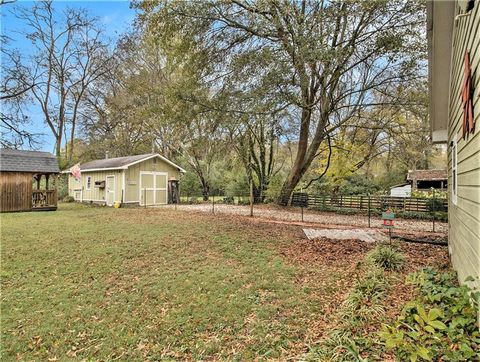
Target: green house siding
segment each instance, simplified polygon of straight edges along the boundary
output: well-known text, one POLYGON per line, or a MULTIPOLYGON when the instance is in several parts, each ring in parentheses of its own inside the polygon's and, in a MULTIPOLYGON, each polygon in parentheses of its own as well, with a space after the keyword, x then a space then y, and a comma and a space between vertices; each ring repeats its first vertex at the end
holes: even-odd
POLYGON ((90 172, 86 171, 81 173, 81 179, 78 181, 74 179, 70 174, 69 179, 69 195, 76 197, 75 192, 81 189, 81 201, 91 202, 106 202, 106 188, 95 187, 95 182, 100 181, 106 181, 107 176, 114 176, 115 180, 114 186, 115 192, 114 201, 120 202, 122 195, 122 180, 123 170, 112 170, 110 171, 96 171, 90 172), (90 176, 90 189, 88 186, 88 179, 90 176))
POLYGON ((106 202, 106 189, 94 188, 95 181, 106 181, 107 176, 115 176, 115 201, 120 202, 133 204, 138 203, 143 203, 143 198, 146 197, 147 205, 156 204, 163 204, 167 203, 167 186, 168 180, 172 178, 180 179, 180 170, 159 158, 152 158, 132 165, 125 169, 101 171, 82 171, 81 176, 81 180, 77 181, 70 174, 68 184, 69 194, 79 201, 94 202, 102 203, 106 202), (88 177, 91 177, 91 185, 90 189, 87 188, 88 177), (152 174, 145 174, 140 181, 140 173, 154 173, 152 174), (140 191, 141 181, 143 187, 148 189, 140 191), (153 190, 147 190, 154 187, 157 187, 153 190))
MULTIPOLYGON (((458 18, 454 27, 452 57, 448 135, 449 205, 449 247, 453 266, 458 272, 460 282, 464 282, 468 276, 479 277, 480 273, 480 81, 480 70, 478 66, 480 58, 480 5, 476 3, 471 15, 458 18), (469 51, 474 91, 473 97, 476 128, 474 133, 463 139, 462 134, 462 125, 463 109, 461 100, 462 88, 464 77, 464 56, 466 51, 469 51), (453 164, 452 145, 457 142, 457 195, 455 204, 452 187, 454 183, 452 178, 453 172, 453 164)), ((474 284, 480 286, 478 279, 474 284)), ((459 14, 458 6, 455 13, 459 14)))
MULTIPOLYGON (((162 187, 166 187, 166 182, 170 178, 174 178, 179 179, 180 175, 179 170, 175 167, 158 158, 156 160, 152 159, 147 160, 131 166, 125 171, 125 197, 124 202, 129 203, 137 203, 141 201, 140 186, 140 172, 159 172, 166 173, 167 177, 163 179, 164 181, 157 180, 157 187, 162 187), (159 186, 160 182, 164 182, 159 186)), ((153 188, 153 175, 151 176, 144 176, 143 182, 145 187, 149 188, 153 188)), ((156 199, 157 203, 166 203, 167 201, 166 197, 159 192, 156 199)), ((153 194, 147 191, 147 204, 153 203, 153 194)))

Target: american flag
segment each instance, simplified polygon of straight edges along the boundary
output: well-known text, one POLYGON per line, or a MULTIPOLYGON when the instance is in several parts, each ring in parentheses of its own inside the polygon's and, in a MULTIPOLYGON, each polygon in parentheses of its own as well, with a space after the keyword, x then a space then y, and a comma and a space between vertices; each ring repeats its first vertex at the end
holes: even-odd
POLYGON ((76 164, 70 168, 70 172, 72 175, 76 180, 80 180, 81 176, 81 172, 79 164, 76 164))

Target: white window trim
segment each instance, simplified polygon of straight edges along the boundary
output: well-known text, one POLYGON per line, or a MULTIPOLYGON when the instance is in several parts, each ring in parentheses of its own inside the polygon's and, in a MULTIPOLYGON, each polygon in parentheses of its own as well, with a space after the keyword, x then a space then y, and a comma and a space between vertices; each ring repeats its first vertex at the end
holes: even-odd
POLYGON ((87 176, 86 179, 86 190, 89 191, 91 190, 91 176, 87 176))
POLYGON ((452 181, 451 196, 451 200, 454 205, 457 205, 458 189, 458 156, 457 141, 453 139, 452 151, 451 149, 452 154, 451 158, 452 162, 452 181))

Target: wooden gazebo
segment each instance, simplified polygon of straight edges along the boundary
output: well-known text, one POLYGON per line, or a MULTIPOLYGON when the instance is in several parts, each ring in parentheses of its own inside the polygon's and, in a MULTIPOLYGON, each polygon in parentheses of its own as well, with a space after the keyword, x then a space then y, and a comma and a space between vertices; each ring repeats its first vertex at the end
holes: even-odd
POLYGON ((0 149, 0 212, 27 211, 34 211, 57 210, 57 193, 56 184, 57 176, 60 172, 56 157, 50 153, 46 152, 29 151, 5 149, 0 149))

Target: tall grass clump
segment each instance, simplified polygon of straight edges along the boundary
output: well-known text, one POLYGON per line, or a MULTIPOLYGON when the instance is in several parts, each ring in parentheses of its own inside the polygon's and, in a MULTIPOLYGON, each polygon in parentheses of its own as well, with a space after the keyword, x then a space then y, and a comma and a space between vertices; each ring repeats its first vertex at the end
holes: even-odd
POLYGON ((405 258, 403 254, 397 250, 392 246, 384 244, 378 244, 368 255, 368 259, 372 262, 377 266, 386 270, 398 271, 402 269, 405 262, 405 258))
POLYGON ((343 317, 347 318, 353 322, 360 322, 362 323, 379 316, 384 312, 383 301, 386 289, 390 285, 382 269, 375 267, 373 267, 361 278, 357 280, 351 292, 348 296, 344 303, 343 317))

